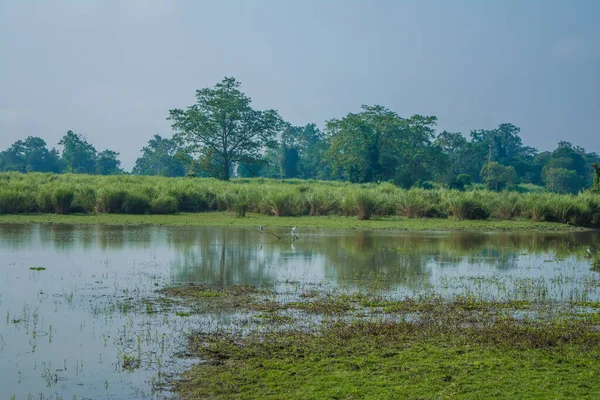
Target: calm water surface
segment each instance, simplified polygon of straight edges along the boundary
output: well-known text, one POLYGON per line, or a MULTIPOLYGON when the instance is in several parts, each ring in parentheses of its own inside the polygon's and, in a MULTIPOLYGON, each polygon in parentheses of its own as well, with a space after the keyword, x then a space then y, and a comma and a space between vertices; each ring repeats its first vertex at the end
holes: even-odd
POLYGON ((398 298, 431 294, 449 296, 466 294, 497 299, 600 300, 600 275, 591 268, 594 259, 587 256, 589 250, 595 256, 600 248, 600 234, 596 232, 554 234, 431 232, 297 230, 298 240, 292 241, 287 229, 272 230, 281 240, 252 228, 139 227, 0 224, 0 397, 20 399, 92 399, 165 398, 170 394, 161 388, 166 376, 182 372, 193 361, 173 357, 182 347, 185 334, 204 324, 233 325, 239 315, 225 314, 187 318, 153 311, 133 312, 126 303, 140 304, 160 287, 182 282, 221 284, 248 284, 272 287, 286 299, 293 299, 305 290, 374 292, 398 298), (124 370, 124 361, 130 354, 142 359, 138 369, 124 370))

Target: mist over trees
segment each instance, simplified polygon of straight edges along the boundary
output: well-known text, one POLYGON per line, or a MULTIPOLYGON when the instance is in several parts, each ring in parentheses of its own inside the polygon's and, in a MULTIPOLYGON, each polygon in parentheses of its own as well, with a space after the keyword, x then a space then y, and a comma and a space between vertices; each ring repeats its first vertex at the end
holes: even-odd
MULTIPOLYGON (((471 187, 486 188, 493 191, 510 190, 546 190, 562 193, 575 193, 590 188, 597 177, 593 165, 600 165, 600 157, 566 141, 560 141, 554 151, 541 152, 522 143, 519 128, 509 123, 504 123, 495 128, 474 130, 467 134, 436 130, 437 117, 424 115, 402 116, 380 105, 363 105, 358 112, 327 121, 322 131, 313 122, 299 127, 285 123, 275 110, 260 111, 251 107, 251 99, 240 90, 241 84, 234 78, 226 78, 212 87, 196 91, 196 102, 185 109, 170 109, 168 118, 171 122, 174 134, 171 138, 154 135, 143 149, 132 170, 132 174, 174 177, 191 176, 210 176, 225 180, 236 177, 298 178, 302 179, 343 180, 360 183, 375 182, 391 182, 402 187, 445 187, 461 190, 471 187)), ((31 137, 16 142, 0 153, 0 171, 71 173, 110 175, 123 173, 117 153, 111 150, 98 151, 84 136, 68 131, 58 144, 59 149, 49 148, 43 138, 31 137)))

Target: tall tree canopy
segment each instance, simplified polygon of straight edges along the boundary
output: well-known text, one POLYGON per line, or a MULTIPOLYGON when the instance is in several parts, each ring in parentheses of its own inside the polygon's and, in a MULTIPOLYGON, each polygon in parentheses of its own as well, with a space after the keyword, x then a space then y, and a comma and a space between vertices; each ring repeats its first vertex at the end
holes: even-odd
POLYGON ((276 111, 272 110, 261 111, 255 110, 250 106, 251 99, 239 90, 240 83, 233 78, 225 78, 213 88, 207 88, 196 91, 196 103, 185 110, 177 109, 170 110, 168 119, 172 121, 172 128, 176 131, 175 138, 182 143, 187 152, 198 156, 203 166, 208 169, 211 174, 225 180, 229 180, 234 164, 242 162, 248 164, 259 162, 263 155, 265 148, 275 146, 274 139, 282 126, 282 121, 276 111))
POLYGON ((0 171, 38 172, 61 172, 61 165, 58 151, 54 149, 48 150, 46 142, 42 139, 38 137, 30 137, 23 140, 18 140, 8 149, 0 153, 0 171))
POLYGON ((142 156, 138 158, 133 169, 133 174, 144 175, 157 175, 171 177, 179 177, 185 175, 191 163, 191 159, 188 155, 183 153, 175 141, 167 138, 163 138, 159 135, 155 135, 142 150, 142 156))
POLYGON ((406 119, 399 117, 396 113, 381 106, 362 106, 362 113, 348 115, 342 119, 335 119, 328 122, 326 132, 329 147, 325 154, 325 159, 331 166, 334 175, 356 182, 365 182, 387 180, 393 180, 402 186, 409 187, 418 181, 429 179, 436 169, 436 147, 432 142, 435 136, 433 128, 437 118, 418 115, 406 119))
POLYGON ((65 164, 66 170, 68 172, 74 173, 93 174, 96 172, 96 163, 97 151, 82 135, 73 133, 75 132, 69 130, 58 144, 63 147, 62 155, 62 159, 65 164))

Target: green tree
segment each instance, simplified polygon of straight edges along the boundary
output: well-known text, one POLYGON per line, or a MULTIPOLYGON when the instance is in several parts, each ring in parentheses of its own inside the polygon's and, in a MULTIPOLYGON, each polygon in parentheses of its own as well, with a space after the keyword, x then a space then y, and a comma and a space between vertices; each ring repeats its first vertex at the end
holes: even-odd
POLYGON ((61 171, 61 166, 58 153, 55 149, 48 150, 45 140, 38 137, 29 137, 24 140, 17 141, 8 149, 0 153, 0 171, 38 172, 53 172, 57 173, 61 171))
POLYGON ((324 157, 330 165, 334 176, 348 179, 354 182, 363 182, 391 180, 405 187, 411 187, 415 182, 429 180, 438 167, 440 150, 432 143, 435 133, 433 127, 436 123, 436 117, 415 115, 407 119, 400 118, 396 113, 381 106, 363 106, 360 114, 349 114, 341 120, 334 119, 328 122, 326 132, 329 145, 324 157))
POLYGON ((326 160, 330 164, 335 175, 353 182, 368 182, 381 179, 386 175, 383 170, 385 165, 381 152, 384 139, 386 134, 391 136, 391 132, 385 132, 398 127, 400 119, 395 113, 380 106, 362 106, 363 112, 356 114, 349 114, 341 120, 334 119, 327 122, 326 132, 329 143, 329 147, 325 155, 326 160))
POLYGON ((516 183, 518 176, 513 166, 505 166, 496 162, 489 162, 483 166, 480 174, 482 179, 486 184, 490 190, 499 191, 512 184, 516 183))
POLYGON ((585 183, 582 177, 574 170, 563 168, 548 168, 544 170, 544 181, 549 190, 560 193, 577 193, 584 187, 585 183))
POLYGON ((96 169, 95 173, 101 175, 114 175, 124 173, 120 167, 121 162, 118 159, 119 153, 115 152, 111 150, 104 150, 97 155, 96 165, 96 169))
POLYGON ((592 165, 592 166, 594 170, 594 174, 592 191, 597 192, 595 193, 600 193, 600 163, 596 163, 592 165))
POLYGON ((62 160, 65 166, 67 172, 75 173, 92 174, 96 173, 96 167, 97 151, 82 135, 73 133, 70 129, 58 144, 63 147, 62 156, 62 160))
POLYGON ((187 153, 197 155, 204 165, 213 166, 218 170, 212 172, 221 179, 228 181, 235 163, 243 162, 247 164, 255 163, 260 161, 265 148, 275 146, 274 138, 281 128, 283 123, 276 111, 272 110, 261 111, 255 110, 250 106, 251 99, 239 90, 240 83, 233 78, 225 78, 213 88, 207 88, 196 91, 196 103, 185 110, 177 109, 170 110, 168 119, 172 121, 172 128, 176 131, 175 138, 182 143, 187 153))
POLYGON ((133 173, 139 175, 154 175, 172 177, 178 177, 185 176, 191 167, 192 161, 191 157, 183 152, 174 140, 163 138, 159 135, 155 135, 142 150, 142 156, 137 159, 133 169, 133 173))

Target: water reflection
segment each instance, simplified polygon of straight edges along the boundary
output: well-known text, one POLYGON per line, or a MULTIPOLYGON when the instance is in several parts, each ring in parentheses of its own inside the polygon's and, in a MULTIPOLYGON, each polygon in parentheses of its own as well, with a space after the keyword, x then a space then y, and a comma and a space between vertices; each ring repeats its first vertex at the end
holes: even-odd
POLYGON ((302 230, 298 232, 300 239, 293 241, 282 232, 283 240, 278 240, 255 229, 222 227, 214 228, 109 226, 82 226, 55 224, 40 225, 22 224, 0 224, 0 250, 20 251, 30 249, 48 249, 58 253, 81 252, 128 253, 140 251, 152 251, 168 254, 171 276, 174 281, 216 283, 226 285, 237 283, 264 285, 283 280, 314 281, 326 279, 337 285, 366 286, 375 282, 383 287, 403 286, 415 289, 429 287, 431 275, 442 273, 445 269, 490 270, 509 272, 532 260, 572 258, 578 262, 590 264, 586 249, 600 249, 600 234, 595 232, 549 233, 396 232, 392 231, 346 231, 302 230))
MULTIPOLYGON (((138 312, 134 307, 155 294, 156 289, 174 282, 269 285, 278 293, 278 300, 291 301, 306 289, 379 291, 401 296, 433 292, 444 295, 472 293, 515 299, 524 298, 599 301, 600 274, 591 268, 600 251, 600 234, 596 232, 566 233, 496 233, 432 232, 297 230, 298 240, 292 241, 287 229, 275 230, 284 240, 278 240, 253 228, 212 228, 125 226, 82 226, 55 224, 0 224, 0 358, 0 387, 3 393, 18 398, 99 398, 152 398, 151 383, 157 376, 155 366, 121 374, 122 348, 136 346, 144 335, 144 352, 162 360, 177 351, 178 338, 200 324, 229 323, 237 317, 229 313, 194 320, 151 312, 138 312), (162 335, 175 338, 170 348, 164 349, 162 335), (41 271, 31 271, 31 267, 46 267, 41 271)), ((175 373, 181 366, 175 362, 169 371, 175 373)))

